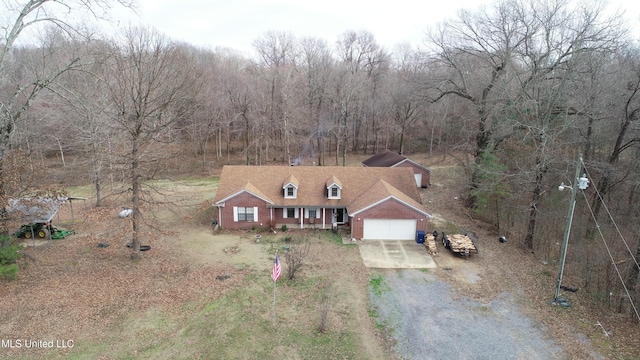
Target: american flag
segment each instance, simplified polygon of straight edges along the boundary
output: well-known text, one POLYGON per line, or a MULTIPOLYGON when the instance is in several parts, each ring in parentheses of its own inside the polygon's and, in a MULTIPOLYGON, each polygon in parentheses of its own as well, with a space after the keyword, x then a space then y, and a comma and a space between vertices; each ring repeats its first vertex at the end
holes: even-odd
POLYGON ((278 280, 281 274, 281 268, 278 255, 276 252, 276 255, 274 265, 272 272, 272 278, 274 282, 278 280))

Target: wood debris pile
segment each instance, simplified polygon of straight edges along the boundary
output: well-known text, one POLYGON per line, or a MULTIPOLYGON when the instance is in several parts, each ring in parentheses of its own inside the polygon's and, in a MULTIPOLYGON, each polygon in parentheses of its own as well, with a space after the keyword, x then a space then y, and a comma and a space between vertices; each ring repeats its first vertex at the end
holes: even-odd
POLYGON ((443 243, 445 247, 449 248, 452 252, 461 254, 462 255, 467 255, 478 252, 474 242, 470 237, 466 235, 456 234, 448 234, 443 236, 443 243))
POLYGON ((426 238, 426 240, 424 244, 427 249, 429 254, 432 255, 436 255, 437 253, 436 241, 433 235, 427 235, 426 238))

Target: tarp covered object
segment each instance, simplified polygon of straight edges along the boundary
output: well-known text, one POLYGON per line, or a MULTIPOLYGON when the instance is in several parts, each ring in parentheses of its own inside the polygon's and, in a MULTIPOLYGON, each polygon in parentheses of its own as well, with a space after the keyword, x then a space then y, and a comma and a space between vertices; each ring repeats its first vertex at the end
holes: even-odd
POLYGON ((17 218, 22 218, 22 221, 26 223, 47 223, 51 222, 52 218, 56 215, 60 208, 68 199, 67 197, 47 198, 41 197, 43 198, 31 198, 9 199, 9 205, 7 209, 8 212, 17 218))

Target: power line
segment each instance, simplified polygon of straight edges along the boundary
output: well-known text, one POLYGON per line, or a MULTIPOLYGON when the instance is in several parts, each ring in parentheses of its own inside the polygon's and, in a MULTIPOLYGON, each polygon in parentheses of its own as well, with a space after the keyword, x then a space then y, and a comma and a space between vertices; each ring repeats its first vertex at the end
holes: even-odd
MULTIPOLYGON (((597 187, 595 185, 594 187, 599 200, 602 204, 614 226, 618 234, 624 243, 626 248, 634 262, 637 268, 640 270, 640 265, 637 260, 620 230, 617 224, 608 208, 601 195, 597 187)), ((580 160, 587 175, 591 182, 595 184, 588 171, 586 165, 580 157, 580 160)), ((597 221, 594 216, 594 220, 597 226, 597 221)), ((585 198, 586 200, 586 195, 585 198)))
POLYGON ((582 193, 585 199, 593 219, 595 223, 599 233, 602 239, 608 254, 619 278, 628 298, 637 318, 640 320, 640 315, 634 303, 630 293, 616 264, 610 249, 604 237, 600 227, 589 203, 585 193, 584 194, 584 190, 582 193))

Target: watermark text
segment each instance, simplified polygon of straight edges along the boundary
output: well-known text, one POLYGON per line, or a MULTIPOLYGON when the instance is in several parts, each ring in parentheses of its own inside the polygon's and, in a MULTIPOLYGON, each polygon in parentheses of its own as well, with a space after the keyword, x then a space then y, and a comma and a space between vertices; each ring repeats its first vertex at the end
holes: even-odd
POLYGON ((68 339, 45 340, 29 339, 0 339, 0 348, 11 349, 69 349, 74 348, 75 344, 74 340, 68 339))

